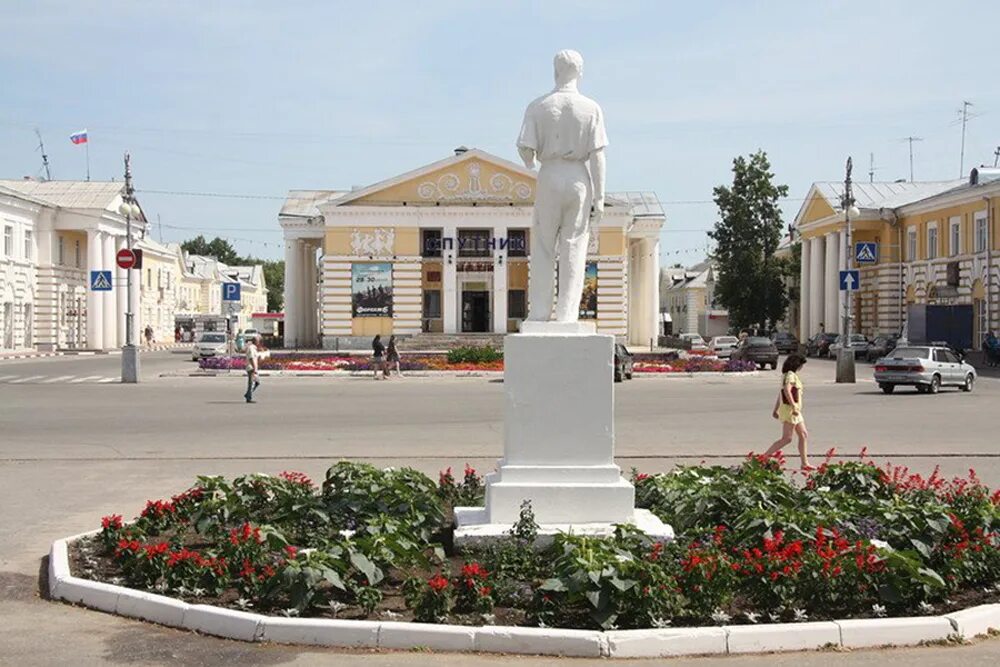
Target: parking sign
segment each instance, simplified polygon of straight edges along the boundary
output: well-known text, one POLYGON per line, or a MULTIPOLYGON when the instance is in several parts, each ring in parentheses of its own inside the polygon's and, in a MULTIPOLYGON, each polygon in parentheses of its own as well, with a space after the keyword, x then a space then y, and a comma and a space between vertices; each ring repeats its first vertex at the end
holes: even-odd
POLYGON ((241 297, 241 285, 237 282, 227 282, 222 284, 222 297, 223 301, 240 301, 241 297))

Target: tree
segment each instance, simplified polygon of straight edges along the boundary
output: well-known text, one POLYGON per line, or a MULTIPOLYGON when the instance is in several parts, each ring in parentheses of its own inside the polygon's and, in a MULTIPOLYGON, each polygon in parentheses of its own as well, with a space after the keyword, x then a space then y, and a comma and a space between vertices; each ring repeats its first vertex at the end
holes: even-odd
POLYGON ((181 246, 188 254, 210 256, 227 265, 238 265, 242 261, 240 257, 229 241, 219 237, 215 237, 211 242, 207 242, 202 234, 192 239, 184 242, 181 246))
POLYGON ((709 235, 717 244, 713 256, 717 269, 715 290, 719 303, 729 310, 730 323, 739 328, 760 328, 768 332, 783 317, 789 301, 783 283, 783 267, 773 256, 782 238, 783 226, 778 200, 788 194, 787 185, 776 185, 771 181, 775 178, 765 152, 759 151, 747 157, 739 156, 733 160, 733 182, 731 187, 717 186, 712 192, 721 217, 709 235))
POLYGON ((284 260, 263 260, 251 257, 239 260, 245 265, 262 264, 265 282, 268 291, 267 296, 267 308, 269 312, 280 312, 283 307, 284 283, 284 260))

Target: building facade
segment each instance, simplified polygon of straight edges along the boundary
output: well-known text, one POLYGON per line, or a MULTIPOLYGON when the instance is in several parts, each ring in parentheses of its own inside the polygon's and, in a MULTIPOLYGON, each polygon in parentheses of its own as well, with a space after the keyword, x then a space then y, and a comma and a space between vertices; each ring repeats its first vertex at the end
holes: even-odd
POLYGON ((718 304, 715 297, 715 271, 710 262, 703 262, 682 270, 670 269, 664 271, 661 277, 660 286, 661 294, 660 298, 662 311, 669 315, 674 335, 685 333, 699 333, 706 341, 713 337, 730 333, 728 311, 718 304))
MULTIPOLYGON (((527 293, 531 244, 530 232, 536 173, 480 150, 459 149, 454 156, 365 188, 348 191, 292 191, 278 217, 285 236, 285 347, 338 346, 346 339, 369 338, 374 335, 437 333, 515 333, 528 310, 527 293)), ((594 320, 599 331, 642 344, 657 336, 659 313, 659 232, 666 218, 653 193, 608 194, 605 216, 591 237, 584 294, 581 299, 581 318, 594 320)))
POLYGON ((844 214, 842 207, 843 183, 815 182, 795 220, 802 242, 800 322, 800 335, 804 339, 822 330, 839 333, 849 297, 854 320, 853 331, 871 336, 882 333, 896 333, 906 330, 908 306, 914 304, 971 305, 974 348, 978 348, 987 332, 997 327, 1000 274, 994 258, 998 250, 996 218, 1000 210, 1000 169, 974 169, 968 180, 918 183, 855 183, 853 192, 861 215, 852 222, 852 248, 846 246, 844 214), (863 249, 869 262, 853 264, 860 272, 860 287, 849 296, 839 289, 839 272, 858 251, 856 243, 872 244, 863 249))

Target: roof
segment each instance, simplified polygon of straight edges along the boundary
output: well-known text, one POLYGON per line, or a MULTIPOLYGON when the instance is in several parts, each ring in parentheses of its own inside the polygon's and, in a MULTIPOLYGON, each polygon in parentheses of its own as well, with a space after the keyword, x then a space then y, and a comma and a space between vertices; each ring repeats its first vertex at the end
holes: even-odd
POLYGON ((51 205, 65 208, 94 209, 107 210, 120 196, 124 185, 119 182, 87 181, 47 181, 25 180, 0 180, 0 186, 51 205))
POLYGON ((278 215, 287 216, 314 217, 321 215, 317 205, 320 201, 339 198, 350 191, 336 190, 290 190, 287 197, 278 215))
POLYGON ((635 217, 666 217, 663 208, 656 194, 650 191, 626 191, 628 192, 608 193, 605 198, 616 202, 620 202, 629 206, 631 214, 635 217))
MULTIPOLYGON (((856 204, 860 208, 874 209, 883 208, 895 208, 937 195, 965 184, 965 179, 943 181, 852 183, 852 189, 856 204)), ((815 182, 814 187, 835 210, 840 207, 844 189, 843 182, 815 182)))

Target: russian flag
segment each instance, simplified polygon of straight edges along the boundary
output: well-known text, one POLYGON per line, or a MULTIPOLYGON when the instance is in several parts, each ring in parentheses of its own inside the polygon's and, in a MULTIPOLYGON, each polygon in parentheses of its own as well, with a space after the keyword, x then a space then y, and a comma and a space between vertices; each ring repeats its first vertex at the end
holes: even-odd
POLYGON ((71 134, 70 137, 71 142, 76 145, 88 143, 88 138, 87 129, 82 130, 82 131, 71 134))

